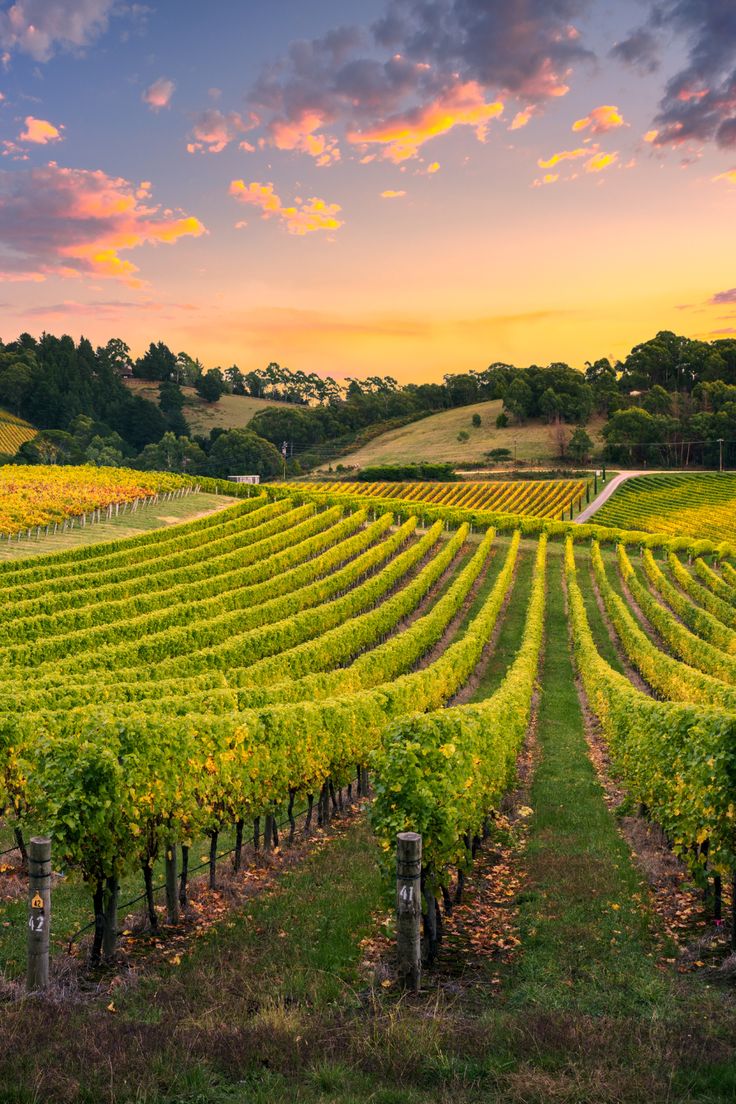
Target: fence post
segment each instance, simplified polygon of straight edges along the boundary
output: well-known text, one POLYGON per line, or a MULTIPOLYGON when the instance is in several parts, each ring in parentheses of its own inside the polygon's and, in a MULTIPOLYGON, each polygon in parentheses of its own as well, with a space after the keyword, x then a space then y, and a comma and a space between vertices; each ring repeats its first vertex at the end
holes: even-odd
POLYGON ((177 851, 175 842, 167 843, 165 858, 166 901, 167 909, 167 922, 171 925, 177 924, 179 920, 179 903, 177 893, 177 851))
POLYGON ((44 837, 34 837, 30 840, 29 857, 29 909, 28 932, 27 985, 28 992, 41 991, 47 987, 49 978, 49 942, 51 887, 51 839, 44 837))
POLYGON ((422 837, 418 833, 405 832, 397 834, 397 947, 399 980, 406 987, 418 993, 421 979, 421 938, 420 934, 421 908, 421 871, 422 837))

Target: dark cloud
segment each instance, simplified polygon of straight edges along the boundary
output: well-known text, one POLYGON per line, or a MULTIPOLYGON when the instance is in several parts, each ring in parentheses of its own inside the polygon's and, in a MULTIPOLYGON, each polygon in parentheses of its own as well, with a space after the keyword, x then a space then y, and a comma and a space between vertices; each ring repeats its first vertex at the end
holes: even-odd
POLYGON ((594 56, 584 46, 574 24, 590 6, 588 0, 507 0, 503 3, 491 3, 487 0, 400 0, 392 5, 392 14, 375 25, 374 32, 378 43, 389 43, 414 61, 428 63, 447 74, 457 72, 463 81, 474 80, 497 93, 510 93, 524 99, 536 101, 555 94, 573 64, 594 56))
POLYGON ((671 77, 665 88, 654 123, 660 129, 655 144, 666 145, 688 141, 704 142, 713 140, 724 149, 736 147, 736 3, 732 0, 661 0, 652 6, 647 23, 614 48, 614 53, 625 61, 641 65, 654 57, 656 42, 665 37, 678 36, 684 41, 687 53, 687 63, 671 77))
POLYGON ((567 91, 566 79, 574 63, 593 57, 583 44, 573 22, 588 9, 591 0, 506 0, 502 3, 485 0, 393 0, 385 16, 368 31, 357 27, 341 27, 322 37, 292 43, 285 57, 265 68, 247 99, 263 122, 268 140, 282 149, 302 149, 324 159, 317 133, 339 124, 353 133, 372 131, 389 120, 400 123, 401 119, 457 96, 457 90, 470 86, 489 97, 512 97, 528 105, 538 105, 567 91))
POLYGON ((611 56, 646 73, 653 72, 659 67, 658 40, 654 32, 645 26, 632 32, 624 39, 616 43, 610 52, 611 56))

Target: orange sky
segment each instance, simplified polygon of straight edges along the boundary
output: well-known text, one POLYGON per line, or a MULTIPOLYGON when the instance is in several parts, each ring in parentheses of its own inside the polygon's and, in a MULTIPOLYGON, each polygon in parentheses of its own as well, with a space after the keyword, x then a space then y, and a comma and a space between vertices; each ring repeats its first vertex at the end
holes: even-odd
POLYGON ((505 360, 520 364, 618 357, 663 328, 709 339, 736 330, 736 273, 731 259, 736 183, 736 109, 725 90, 736 67, 736 31, 694 2, 665 3, 658 24, 636 0, 615 5, 511 0, 501 7, 482 0, 443 0, 444 38, 432 38, 419 0, 309 4, 285 0, 277 12, 249 12, 231 0, 209 13, 164 2, 128 12, 105 0, 67 0, 76 17, 61 28, 46 9, 24 28, 25 0, 11 25, 0 11, 5 80, 0 107, 0 274, 4 340, 25 329, 84 334, 98 344, 120 335, 138 355, 150 340, 160 340, 213 366, 236 363, 245 371, 274 360, 305 372, 390 374, 403 381, 431 379, 505 360))

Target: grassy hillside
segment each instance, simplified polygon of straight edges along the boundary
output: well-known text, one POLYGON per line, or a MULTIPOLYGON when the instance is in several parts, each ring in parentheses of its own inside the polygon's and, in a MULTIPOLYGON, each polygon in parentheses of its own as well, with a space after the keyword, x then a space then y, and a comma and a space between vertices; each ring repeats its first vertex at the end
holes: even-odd
MULTIPOLYGON (((247 396, 225 395, 216 403, 210 404, 201 399, 193 387, 182 387, 185 397, 184 416, 195 434, 207 435, 213 428, 233 429, 246 426, 257 413, 272 406, 292 405, 247 396)), ((158 381, 152 381, 132 379, 126 381, 127 387, 151 401, 158 403, 158 381)))
MULTIPOLYGON (((505 429, 497 429, 495 423, 502 406, 501 400, 494 400, 441 412, 386 433, 344 458, 344 463, 365 467, 373 464, 399 462, 446 461, 461 463, 485 463, 484 453, 495 448, 516 449, 516 458, 527 462, 548 461, 558 458, 550 427, 537 421, 521 426, 512 425, 505 429), (482 417, 481 427, 473 427, 472 418, 475 413, 482 417), (468 432, 468 441, 458 441, 458 433, 468 432)), ((602 444, 600 433, 604 420, 596 417, 586 428, 597 445, 602 444)))

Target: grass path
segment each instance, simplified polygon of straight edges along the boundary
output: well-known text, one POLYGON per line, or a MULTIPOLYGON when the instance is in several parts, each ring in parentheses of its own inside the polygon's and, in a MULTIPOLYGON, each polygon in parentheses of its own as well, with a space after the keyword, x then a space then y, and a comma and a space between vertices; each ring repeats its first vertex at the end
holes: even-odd
POLYGON ((540 758, 530 796, 534 813, 528 850, 529 888, 522 905, 521 926, 524 951, 510 998, 512 1005, 530 1004, 554 1009, 568 1008, 596 1015, 635 1015, 660 1011, 668 998, 668 990, 655 966, 650 915, 646 906, 646 890, 608 808, 588 753, 583 718, 575 684, 561 576, 561 547, 550 548, 547 641, 538 724, 540 758))

